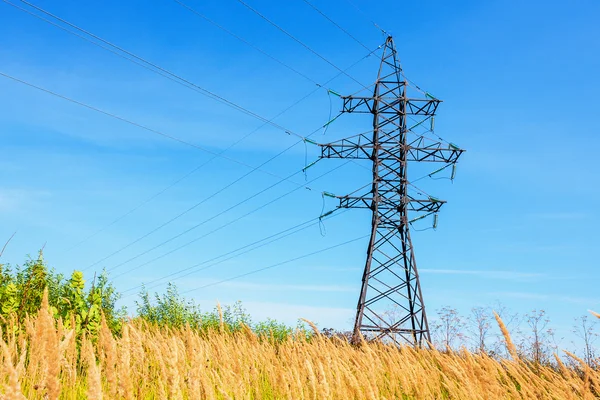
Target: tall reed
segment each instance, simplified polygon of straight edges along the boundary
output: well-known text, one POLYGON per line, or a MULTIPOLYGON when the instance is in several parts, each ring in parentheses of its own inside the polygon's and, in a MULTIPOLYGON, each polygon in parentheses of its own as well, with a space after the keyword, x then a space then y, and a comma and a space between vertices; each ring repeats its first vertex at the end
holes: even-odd
POLYGON ((201 333, 187 326, 177 329, 153 326, 141 321, 130 321, 125 323, 120 337, 113 337, 104 322, 97 339, 83 338, 77 343, 71 330, 52 318, 45 298, 40 312, 34 317, 27 318, 22 326, 15 321, 11 335, 4 331, 0 346, 0 393, 6 399, 137 399, 427 399, 587 399, 598 398, 600 382, 599 372, 585 365, 575 370, 558 360, 558 367, 542 366, 534 368, 518 357, 507 330, 499 316, 498 320, 512 359, 497 360, 485 354, 404 347, 400 348, 380 343, 351 344, 342 339, 315 335, 308 339, 303 335, 296 335, 282 342, 258 336, 245 327, 232 333, 217 326, 213 331, 201 333))

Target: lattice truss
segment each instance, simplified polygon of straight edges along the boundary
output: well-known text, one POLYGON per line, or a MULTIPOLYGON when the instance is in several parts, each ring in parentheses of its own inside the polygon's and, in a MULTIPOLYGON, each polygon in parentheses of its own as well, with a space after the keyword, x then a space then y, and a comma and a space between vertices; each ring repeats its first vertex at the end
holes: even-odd
POLYGON ((433 134, 434 117, 440 101, 427 92, 423 92, 423 98, 409 97, 408 91, 410 84, 402 73, 393 40, 391 36, 386 39, 373 95, 369 97, 343 96, 343 113, 369 113, 373 115, 373 131, 371 135, 362 134, 321 145, 321 158, 367 159, 372 161, 373 178, 371 183, 349 195, 339 197, 339 208, 364 208, 372 210, 372 227, 357 309, 354 331, 356 339, 360 333, 366 336, 393 340, 398 343, 406 342, 419 346, 430 339, 429 330, 410 233, 410 223, 431 214, 435 216, 445 201, 429 196, 419 197, 408 192, 410 185, 407 172, 409 162, 434 162, 447 164, 439 170, 456 163, 463 150, 452 144, 432 139, 421 132, 425 129, 427 133, 433 134))

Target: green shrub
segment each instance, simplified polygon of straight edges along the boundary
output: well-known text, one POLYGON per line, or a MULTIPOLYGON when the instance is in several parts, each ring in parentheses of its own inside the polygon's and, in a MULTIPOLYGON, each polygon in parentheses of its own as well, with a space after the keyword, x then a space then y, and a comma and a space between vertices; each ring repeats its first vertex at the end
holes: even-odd
MULTIPOLYGON (((108 326, 115 335, 120 333, 123 321, 127 315, 125 307, 117 308, 116 303, 120 297, 104 271, 87 284, 82 271, 74 271, 69 278, 48 268, 41 251, 36 259, 29 258, 23 265, 12 269, 10 265, 0 264, 0 325, 5 333, 12 318, 22 323, 26 316, 36 314, 40 307, 44 291, 47 287, 50 308, 56 319, 60 318, 67 328, 74 328, 79 339, 84 333, 89 337, 95 338, 99 331, 103 314, 108 326)), ((178 328, 186 326, 205 332, 223 329, 229 333, 242 330, 244 326, 249 327, 262 339, 273 340, 277 342, 285 341, 294 333, 295 329, 271 319, 254 324, 240 301, 204 313, 196 303, 180 295, 175 284, 169 283, 165 293, 160 296, 157 292, 152 296, 143 287, 136 302, 136 317, 154 325, 178 328)), ((310 336, 307 330, 300 328, 306 335, 310 336)))
POLYGON ((1 324, 4 329, 8 320, 15 318, 21 322, 29 315, 35 315, 40 307, 44 289, 48 288, 49 305, 56 318, 61 318, 66 326, 73 326, 78 337, 84 333, 94 338, 99 331, 102 314, 104 314, 109 327, 115 334, 120 332, 122 320, 126 316, 125 308, 117 309, 116 305, 119 295, 108 279, 108 274, 104 272, 94 279, 86 291, 84 274, 80 271, 74 271, 69 279, 47 267, 41 251, 36 259, 29 258, 22 266, 18 266, 13 270, 10 265, 0 264, 0 308, 1 324))
MULTIPOLYGON (((152 297, 144 287, 140 293, 140 301, 136 302, 137 306, 137 317, 154 324, 177 328, 187 326, 201 331, 208 332, 221 329, 221 320, 223 324, 223 330, 230 333, 242 330, 244 326, 248 327, 256 333, 260 338, 280 342, 289 338, 295 330, 284 324, 271 319, 257 323, 253 323, 248 313, 239 301, 229 306, 217 307, 213 310, 208 312, 202 312, 199 306, 194 301, 188 300, 181 296, 174 284, 169 283, 165 294, 161 295, 156 293, 152 297)), ((300 329, 306 334, 305 329, 300 329)))

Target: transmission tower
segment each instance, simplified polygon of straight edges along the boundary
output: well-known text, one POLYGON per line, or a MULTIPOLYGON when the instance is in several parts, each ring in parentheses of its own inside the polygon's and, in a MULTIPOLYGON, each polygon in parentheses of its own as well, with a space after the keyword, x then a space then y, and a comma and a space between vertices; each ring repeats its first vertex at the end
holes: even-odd
POLYGON ((423 124, 431 126, 427 131, 433 133, 433 119, 440 101, 426 91, 423 98, 412 98, 407 93, 409 83, 403 75, 392 37, 388 36, 385 43, 374 91, 372 97, 342 96, 343 104, 342 113, 373 113, 373 130, 372 137, 362 134, 326 144, 321 144, 321 158, 367 159, 372 161, 372 182, 364 187, 365 193, 360 194, 361 189, 349 195, 339 197, 339 208, 366 208, 372 211, 371 233, 354 327, 355 341, 361 333, 366 336, 421 346, 425 340, 430 342, 430 335, 409 228, 412 222, 433 215, 435 228, 437 221, 437 213, 445 201, 429 196, 418 197, 409 193, 410 184, 407 173, 408 162, 438 162, 447 164, 430 175, 455 164, 463 150, 452 144, 434 140, 416 132, 423 129, 423 124), (415 121, 412 127, 408 127, 407 117, 415 121), (409 213, 416 218, 409 219, 409 213))

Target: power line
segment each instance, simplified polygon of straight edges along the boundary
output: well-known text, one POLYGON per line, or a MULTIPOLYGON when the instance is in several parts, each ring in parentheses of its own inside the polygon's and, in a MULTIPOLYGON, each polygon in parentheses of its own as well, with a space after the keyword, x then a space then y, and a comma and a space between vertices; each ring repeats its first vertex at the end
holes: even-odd
MULTIPOLYGON (((284 182, 284 178, 246 198, 225 210, 220 212, 174 236, 147 250, 117 265, 112 267, 109 271, 113 270, 148 253, 153 250, 162 246, 188 233, 209 222, 234 209, 284 182)), ((228 185, 197 203, 185 211, 135 240, 108 255, 85 268, 84 271, 108 259, 142 240, 199 206, 246 177, 248 173, 228 185)), ((265 163, 269 162, 274 158, 282 154, 293 146, 292 145, 265 163)), ((297 171, 287 176, 289 178, 300 173, 302 171, 297 171)), ((300 186, 295 189, 300 189, 300 186)))
POLYGON ((360 8, 351 0, 345 0, 352 6, 361 14, 375 27, 385 36, 389 36, 389 33, 380 26, 372 19, 360 8))
MULTIPOLYGON (((93 263, 82 270, 85 271, 94 266, 110 258, 137 243, 166 226, 188 213, 242 180, 251 174, 256 170, 251 170, 218 190, 177 215, 136 239, 126 245, 121 247, 108 255, 93 263)), ((281 179, 274 185, 269 186, 268 188, 244 200, 243 202, 247 201, 267 190, 298 174, 298 172, 293 173, 281 179)), ((301 142, 296 142, 279 153, 261 164, 263 166, 301 142)), ((176 236, 176 238, 194 229, 196 227, 193 227, 176 236)), ((212 219, 216 217, 215 215, 212 219)))
MULTIPOLYGON (((293 175, 297 174, 297 172, 287 177, 282 177, 262 169, 261 167, 292 147, 301 142, 297 142, 266 162, 254 168, 248 164, 220 154, 183 140, 124 118, 70 98, 32 84, 4 73, 0 71, 0 75, 20 83, 79 105, 130 124, 179 142, 207 152, 214 155, 221 157, 251 168, 249 172, 209 197, 213 197, 255 171, 260 171, 280 179, 281 182, 286 180, 293 183, 299 187, 302 187, 313 190, 305 184, 298 183, 290 179, 293 175)), ((189 208, 187 211, 161 225, 150 232, 137 239, 133 242, 121 248, 108 256, 85 268, 84 271, 114 255, 126 248, 155 232, 191 210, 189 208)), ((323 127, 320 127, 311 134, 318 132, 323 127)))
MULTIPOLYGON (((246 174, 232 182, 223 188, 197 203, 185 211, 174 217, 133 241, 106 256, 83 269, 84 271, 110 258, 142 240, 161 229, 167 225, 181 217, 235 184, 251 174, 255 171, 253 169, 246 174)), ((279 181, 265 189, 238 203, 234 206, 214 216, 159 244, 111 268, 113 270, 159 247, 160 247, 210 221, 272 188, 287 180, 293 182, 290 178, 302 171, 298 171, 279 181)), ((265 165, 281 155, 299 143, 298 141, 292 145, 257 167, 257 169, 265 165)), ((308 136, 302 140, 306 143, 308 138, 320 130, 323 126, 327 126, 330 122, 338 118, 341 113, 334 118, 308 135, 308 136)), ((298 187, 305 187, 311 189, 306 185, 299 185, 298 187)), ((376 51, 374 49, 369 55, 376 51)))
MULTIPOLYGON (((368 49, 366 45, 358 39, 348 31, 342 27, 322 11, 308 0, 302 0, 307 4, 326 19, 337 28, 363 47, 368 49)), ((428 92, 422 89, 405 75, 398 59, 399 72, 408 84, 427 96, 433 98, 433 96, 428 92)), ((444 139, 439 136, 431 129, 428 131, 430 132, 441 140, 447 143, 444 139)), ((375 23, 376 22, 370 21, 386 35, 388 34, 375 23)), ((362 10, 361 10, 349 0, 348 0, 354 7, 362 13, 362 10)), ((411 116, 410 120, 416 121, 416 119, 411 116)), ((367 15, 363 13, 365 16, 367 15)))
MULTIPOLYGON (((172 280, 177 280, 191 275, 198 272, 206 270, 230 260, 255 250, 261 248, 319 224, 321 220, 328 220, 342 214, 348 210, 343 210, 339 212, 331 214, 323 218, 320 217, 311 219, 263 238, 256 241, 207 260, 198 263, 186 268, 155 279, 147 283, 130 288, 121 293, 127 293, 143 287, 150 289, 160 286, 162 282, 152 286, 148 286, 175 276, 185 272, 188 272, 172 280), (210 264, 201 268, 196 268, 206 264, 210 264)), ((122 273, 113 279, 123 275, 122 273)))
MULTIPOLYGON (((299 144, 302 141, 298 141, 293 144, 246 173, 200 201, 196 203, 191 207, 172 218, 126 245, 121 247, 115 251, 83 269, 85 271, 98 264, 119 253, 142 240, 183 216, 194 209, 241 181, 253 173, 299 144)), ((290 179, 302 171, 300 170, 280 179, 274 184, 260 191, 238 203, 234 206, 183 232, 163 243, 165 244, 187 233, 201 225, 244 203, 274 187, 286 181, 294 182, 290 179)), ((307 184, 299 184, 297 188, 304 188, 312 190, 307 184)), ((319 131, 321 126, 311 133, 308 137, 319 131)))
MULTIPOLYGON (((139 269, 186 247, 225 228, 258 211, 266 207, 299 190, 300 186, 283 194, 268 202, 263 204, 249 212, 216 228, 211 231, 189 241, 165 253, 126 271, 117 276, 118 277, 139 269)), ((114 270, 121 266, 126 264, 164 245, 205 224, 239 206, 245 203, 251 199, 265 192, 275 186, 281 183, 281 181, 264 189, 252 196, 211 217, 176 235, 129 259, 118 264, 107 270, 109 272, 114 270)), ((311 180, 313 182, 345 166, 347 162, 311 180)), ((298 171, 295 174, 302 172, 298 171)))
MULTIPOLYGON (((6 3, 16 8, 63 30, 64 31, 87 41, 133 63, 158 74, 180 84, 197 91, 195 85, 190 85, 179 80, 173 78, 173 74, 164 74, 162 67, 156 70, 142 63, 135 60, 137 59, 147 62, 134 54, 135 59, 127 57, 113 49, 115 48, 128 54, 132 54, 72 24, 36 6, 24 1, 28 5, 86 34, 112 46, 112 48, 104 46, 84 36, 70 30, 54 22, 7 1, 3 0, 6 3)), ((121 220, 152 200, 215 159, 218 155, 214 153, 214 156, 201 165, 185 175, 167 187, 132 209, 117 218, 107 225, 101 228, 83 240, 66 250, 68 251, 80 245, 121 220)), ((346 69, 327 81, 323 86, 313 81, 318 87, 275 116, 256 129, 240 139, 219 153, 222 154, 245 139, 264 126, 271 123, 273 120, 295 106, 308 97, 338 77, 343 73, 371 55, 381 47, 381 46, 373 50, 346 69)), ((231 32, 228 32, 267 56, 274 58, 265 52, 231 32)), ((225 29, 206 17, 196 12, 198 14, 222 29, 225 29)), ((293 134, 290 130, 285 130, 289 134, 293 134)), ((293 70, 298 73, 299 71, 293 70)))
MULTIPOLYGON (((120 221, 140 208, 188 177, 202 168, 218 157, 214 156, 195 168, 163 189, 117 218, 107 225, 101 228, 85 239, 79 242, 65 251, 69 251, 80 245, 120 221)), ((272 121, 293 108, 306 99, 318 91, 321 87, 318 87, 296 101, 285 109, 280 112, 271 119, 272 121)), ((258 127, 233 143, 219 153, 222 154, 235 146, 268 124, 265 123, 258 127)), ((375 49, 365 56, 361 58, 346 69, 349 70, 362 61, 374 53, 378 49, 375 49)), ((325 85, 343 74, 339 73, 333 77, 326 81, 325 85)), ((329 121, 324 126, 328 127, 330 122, 333 120, 330 115, 329 121)))
MULTIPOLYGON (((252 170, 243 177, 248 176, 251 172, 259 171, 271 176, 282 180, 286 180, 300 187, 304 187, 309 190, 313 190, 305 184, 293 181, 288 177, 282 177, 269 171, 260 168, 294 146, 303 141, 308 141, 303 137, 302 139, 262 164, 258 166, 253 166, 249 164, 211 150, 199 145, 192 143, 171 135, 146 126, 117 115, 87 104, 62 95, 52 91, 33 84, 0 71, 0 76, 4 77, 25 85, 43 92, 84 107, 110 117, 162 136, 169 139, 192 147, 216 156, 244 166, 252 170)), ((309 136, 321 130, 324 125, 312 132, 309 136)), ((240 180, 236 180, 235 183, 240 180)))
POLYGON ((264 15, 254 8, 242 0, 236 0, 240 3, 254 13, 273 26, 290 38, 318 57, 337 70, 341 72, 348 77, 361 86, 365 89, 367 89, 367 87, 359 81, 341 69, 336 65, 326 58, 314 50, 309 46, 277 24, 264 15))
POLYGON ((345 29, 338 24, 308 0, 303 0, 303 1, 321 15, 336 27, 364 48, 368 50, 370 49, 361 41, 345 29))
MULTIPOLYGON (((274 123, 272 119, 268 119, 241 106, 182 77, 94 34, 25 0, 19 0, 32 8, 88 36, 84 36, 69 30, 62 26, 13 3, 7 0, 1 0, 9 5, 91 43, 133 63, 194 90, 225 104, 289 134, 303 138, 302 136, 278 124, 274 123), (110 47, 104 46, 90 39, 90 37, 110 47)), ((332 79, 323 84, 320 84, 299 71, 281 61, 244 39, 211 20, 178 0, 173 0, 237 38, 268 57, 286 66, 296 73, 314 83, 319 87, 325 87, 332 79)), ((350 68, 343 70, 288 33, 248 5, 242 2, 246 6, 294 39, 320 58, 326 61, 341 73, 349 77, 365 89, 368 88, 347 73, 350 68)), ((368 57, 382 47, 378 45, 376 49, 370 51, 363 59, 368 57)))
MULTIPOLYGON (((163 189, 128 211, 115 219, 107 225, 94 232, 94 233, 71 247, 65 251, 69 251, 77 247, 123 219, 170 189, 185 179, 201 169, 218 157, 214 156, 204 162, 173 182, 163 189)), ((229 150, 265 126, 267 124, 263 124, 242 137, 221 151, 220 154, 222 154, 229 150)), ((292 108, 317 91, 313 90, 290 106, 285 109, 274 117, 272 118, 273 120, 292 108)))
MULTIPOLYGON (((281 125, 272 122, 258 114, 223 97, 184 78, 115 44, 96 35, 40 7, 25 0, 20 0, 21 2, 38 11, 54 19, 127 55, 177 80, 195 88, 208 97, 212 98, 244 113, 271 125, 276 128, 290 134, 296 134, 281 125)), ((367 87, 319 53, 265 16, 257 10, 246 3, 242 0, 236 0, 240 3, 318 57, 366 89, 367 87)), ((265 52, 259 48, 196 11, 179 0, 174 0, 191 11, 234 36, 263 54, 289 68, 317 85, 318 83, 305 75, 265 52)), ((1 0, 6 3, 29 14, 37 17, 56 26, 60 26, 25 9, 14 4, 7 0, 1 0)), ((81 37, 83 36, 73 33, 77 36, 81 37)), ((61 29, 65 30, 62 26, 61 29)))
MULTIPOLYGON (((289 134, 293 134, 305 140, 305 138, 277 124, 275 124, 261 116, 222 97, 201 87, 146 60, 76 26, 32 4, 22 0, 25 4, 74 28, 130 56, 167 74, 172 77, 184 82, 188 85, 197 89, 207 96, 220 101, 238 110, 276 127, 284 131, 289 134)), ((363 85, 344 71, 319 54, 265 17, 258 13, 265 19, 290 37, 319 57, 364 87, 363 85)), ((100 112, 106 115, 111 116, 130 123, 130 121, 99 109, 88 106, 83 103, 74 101, 71 99, 58 95, 63 99, 75 102, 79 104, 100 112)), ((151 130, 155 133, 160 134, 168 138, 188 144, 190 143, 155 130, 151 130)), ((10 76, 2 74, 4 76, 33 87, 42 90, 41 88, 10 76)), ((150 130, 150 129, 140 124, 135 124, 136 126, 150 130)), ((58 94, 47 90, 43 90, 48 93, 56 95, 58 94)), ((256 13, 258 12, 242 2, 245 5, 256 13)), ((195 147, 207 150, 197 145, 195 147)), ((154 230, 142 238, 156 231, 154 230)), ((218 155, 213 152, 216 157, 218 155)), ((230 159, 230 157, 225 158, 230 159)))
MULTIPOLYGON (((0 71, 0 76, 4 77, 38 90, 78 105, 112 118, 116 119, 131 125, 156 134, 179 143, 195 148, 202 151, 227 160, 254 170, 257 167, 255 167, 247 163, 219 153, 204 147, 155 129, 149 127, 133 121, 112 113, 68 97, 52 91, 15 77, 0 71)), ((274 177, 281 179, 281 176, 263 169, 257 169, 257 170, 274 177)), ((291 182, 297 185, 303 186, 301 183, 291 182)))
POLYGON ((70 251, 76 248, 122 220, 153 200, 193 174, 210 162, 215 158, 211 158, 211 159, 204 163, 196 167, 161 190, 140 203, 118 217, 106 225, 100 228, 90 235, 65 250, 65 253, 70 251))
MULTIPOLYGON (((160 70, 162 77, 164 73, 185 86, 192 87, 204 95, 229 106, 245 114, 253 117, 289 134, 302 138, 302 136, 280 125, 275 123, 264 117, 217 94, 190 81, 168 70, 133 53, 98 36, 37 6, 25 0, 19 0, 23 3, 34 9, 67 25, 78 31, 95 39, 143 63, 147 66, 152 67, 150 70, 160 70)), ((23 10, 22 8, 15 5, 7 0, 2 1, 17 8, 23 10)))
POLYGON ((281 262, 265 267, 257 269, 238 275, 225 279, 205 285, 200 287, 195 288, 182 292, 183 294, 213 286, 244 277, 277 267, 297 261, 306 258, 331 250, 336 248, 341 247, 366 238, 371 235, 365 235, 325 248, 300 256, 281 262))
MULTIPOLYGON (((315 225, 319 222, 317 217, 269 236, 244 246, 204 261, 170 274, 160 277, 142 285, 135 286, 122 292, 124 294, 143 287, 150 289, 160 286, 163 283, 156 283, 185 272, 189 272, 173 279, 174 280, 181 279, 190 275, 213 267, 267 245, 280 240, 291 235, 315 225), (201 265, 209 264, 208 266, 197 269, 201 265), (246 250, 237 254, 240 250, 246 250), (222 258, 221 261, 213 262, 222 258)), ((121 274, 112 279, 119 277, 124 274, 121 274)))
MULTIPOLYGON (((366 48, 366 46, 358 39, 345 29, 338 24, 323 12, 307 0, 302 0, 306 3, 330 22, 336 27, 362 46, 366 48)), ((346 0, 350 4, 360 13, 368 20, 380 31, 386 36, 390 36, 388 32, 387 32, 376 23, 351 0, 346 0)), ((409 84, 416 89, 424 94, 431 96, 431 94, 421 88, 411 80, 407 78, 403 71, 400 65, 400 73, 409 84)))
MULTIPOLYGON (((220 212, 176 235, 110 268, 108 271, 112 271, 119 267, 128 263, 184 235, 209 222, 279 185, 293 176, 302 172, 306 169, 304 168, 291 174, 286 178, 280 180, 273 184, 246 198, 232 206, 220 212)), ((252 172, 251 170, 249 173, 239 178, 225 187, 206 198, 154 229, 133 241, 85 268, 84 271, 119 253, 147 237, 199 206, 244 178, 252 172)), ((139 266, 132 269, 133 270, 146 265, 189 245, 236 222, 249 215, 261 209, 302 188, 307 188, 311 190, 308 186, 299 186, 294 189, 262 205, 256 209, 223 225, 204 235, 180 246, 139 266)), ((308 182, 307 185, 333 172, 349 163, 348 161, 308 182)), ((263 165, 284 153, 299 143, 299 141, 262 164, 263 165)), ((311 135, 319 131, 315 130, 311 135)))
POLYGON ((307 80, 314 84, 320 88, 324 87, 323 86, 305 74, 298 70, 281 60, 273 56, 252 43, 211 19, 204 14, 200 12, 183 2, 179 0, 172 0, 177 3, 189 11, 196 15, 223 31, 259 52, 274 61, 307 80))
MULTIPOLYGON (((331 18, 308 0, 302 0, 337 28, 344 33, 353 40, 364 48, 368 49, 368 47, 361 41, 337 23, 331 18)), ((400 72, 401 74, 409 84, 424 94, 429 94, 418 86, 414 82, 407 78, 400 66, 400 72)), ((373 24, 385 34, 387 35, 387 32, 381 28, 375 22, 371 21, 373 24)), ((354 7, 366 16, 359 8, 348 0, 354 7)))

